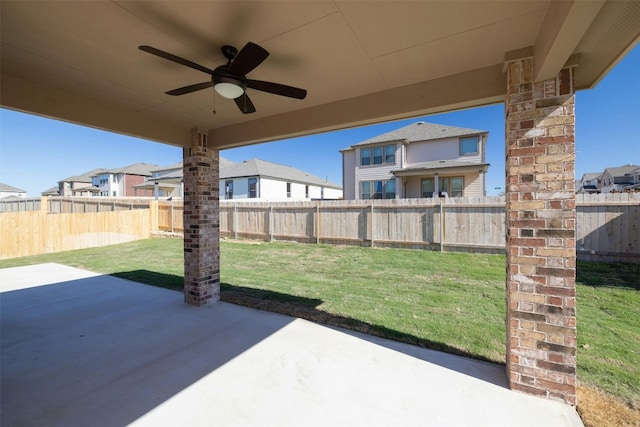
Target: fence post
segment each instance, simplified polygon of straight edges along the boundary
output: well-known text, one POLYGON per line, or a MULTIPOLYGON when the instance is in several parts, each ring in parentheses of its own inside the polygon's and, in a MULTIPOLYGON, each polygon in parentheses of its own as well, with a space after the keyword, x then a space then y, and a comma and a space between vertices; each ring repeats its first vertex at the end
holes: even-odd
POLYGON ((268 223, 269 233, 269 239, 272 243, 273 239, 273 206, 274 205, 270 204, 269 209, 269 219, 268 223))
POLYGON ((237 226, 237 203, 238 202, 234 203, 233 220, 233 225, 234 237, 236 241, 238 239, 237 226))
POLYGON ((440 198, 440 252, 444 252, 444 247, 445 227, 444 204, 444 198, 440 198))
POLYGON ((319 244, 320 242, 321 223, 320 222, 320 203, 318 200, 316 203, 316 244, 319 244))
POLYGON ((370 211, 371 219, 371 236, 370 234, 371 242, 371 246, 373 249, 374 245, 374 234, 375 230, 374 217, 374 203, 372 200, 371 205, 370 211))
POLYGON ((173 234, 174 230, 174 203, 172 199, 171 201, 170 210, 171 227, 171 231, 173 234))

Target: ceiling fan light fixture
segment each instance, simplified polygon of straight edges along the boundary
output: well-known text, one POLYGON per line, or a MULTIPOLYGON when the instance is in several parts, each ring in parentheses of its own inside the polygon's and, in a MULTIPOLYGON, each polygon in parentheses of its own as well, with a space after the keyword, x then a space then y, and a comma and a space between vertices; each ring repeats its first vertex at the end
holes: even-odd
POLYGON ((214 79, 214 88, 217 93, 222 96, 229 99, 235 99, 243 95, 245 91, 246 86, 243 82, 237 79, 230 76, 216 76, 214 79))

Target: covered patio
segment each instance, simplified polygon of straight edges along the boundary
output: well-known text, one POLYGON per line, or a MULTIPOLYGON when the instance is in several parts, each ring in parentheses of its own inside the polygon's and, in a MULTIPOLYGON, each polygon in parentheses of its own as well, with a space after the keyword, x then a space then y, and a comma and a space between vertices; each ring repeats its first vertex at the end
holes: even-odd
POLYGON ((463 425, 576 427, 582 425, 573 407, 509 391, 503 367, 280 315, 220 302, 211 310, 202 310, 181 303, 177 292, 97 274, 58 264, 42 264, 0 270, 1 293, 0 298, 2 397, 0 405, 3 425, 66 426, 170 425, 201 426, 217 425, 290 426, 363 425, 374 426, 463 425))
MULTIPOLYGON (((544 1, 394 2, 321 1, 317 2, 140 2, 118 1, 74 2, 1 1, 1 106, 8 108, 183 147, 184 183, 184 223, 185 303, 195 306, 214 305, 196 324, 177 318, 202 347, 204 359, 209 332, 223 324, 211 316, 228 308, 219 300, 219 150, 321 132, 496 103, 505 104, 505 133, 507 220, 507 380, 511 389, 575 405, 576 328, 575 319, 575 91, 593 87, 640 38, 640 3, 636 1, 544 1), (266 91, 240 87, 244 104, 215 94, 208 71, 226 63, 220 46, 232 45, 240 49, 251 40, 272 54, 250 70, 248 78, 280 83, 307 90, 304 100, 278 96, 266 91), (186 59, 180 63, 138 49, 147 45, 186 59), (190 84, 207 89, 174 97, 164 92, 190 84), (258 111, 243 115, 250 101, 258 111)), ((102 303, 100 294, 90 294, 81 299, 84 307, 102 303)), ((146 302, 138 298, 126 302, 139 311, 146 302)), ((541 409, 531 417, 541 421, 547 414, 541 409)), ((106 370, 105 374, 115 380, 122 372, 106 370)), ((186 414, 196 404, 192 401, 180 412, 186 414)))

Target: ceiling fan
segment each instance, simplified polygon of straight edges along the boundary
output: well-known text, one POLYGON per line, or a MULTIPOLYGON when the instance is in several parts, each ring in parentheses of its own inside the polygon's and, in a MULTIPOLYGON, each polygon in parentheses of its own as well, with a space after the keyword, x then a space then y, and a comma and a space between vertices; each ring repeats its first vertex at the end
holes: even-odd
POLYGON ((269 52, 260 46, 252 42, 248 42, 239 52, 235 47, 227 45, 222 46, 221 50, 228 63, 218 66, 213 70, 188 60, 150 46, 145 45, 139 46, 139 49, 160 57, 211 75, 211 80, 182 87, 165 92, 167 95, 178 96, 213 87, 217 93, 226 98, 233 99, 243 114, 255 113, 256 109, 246 92, 247 88, 254 89, 283 96, 299 99, 304 99, 307 94, 306 90, 282 84, 246 78, 246 74, 252 71, 268 57, 269 52))

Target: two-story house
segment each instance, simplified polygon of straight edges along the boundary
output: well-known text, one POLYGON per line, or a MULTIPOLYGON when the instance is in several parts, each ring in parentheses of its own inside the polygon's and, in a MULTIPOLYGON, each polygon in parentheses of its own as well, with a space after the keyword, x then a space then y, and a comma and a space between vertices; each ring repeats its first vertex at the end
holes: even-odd
POLYGON ((345 199, 388 199, 401 198, 482 196, 486 195, 485 184, 485 175, 489 166, 485 159, 485 151, 488 135, 487 131, 436 124, 420 121, 387 133, 363 141, 341 151, 343 158, 343 186, 345 199))
POLYGON ((600 193, 601 179, 602 173, 585 173, 580 180, 576 180, 576 193, 585 194, 600 193))
POLYGON ((103 168, 97 168, 82 174, 68 177, 58 181, 57 194, 53 194, 55 189, 48 189, 45 195, 74 196, 91 196, 97 194, 98 189, 92 185, 93 177, 99 174, 106 172, 107 170, 103 168))
POLYGON ((120 168, 104 170, 99 173, 92 176, 92 182, 93 192, 97 192, 98 196, 120 197, 127 196, 153 196, 153 190, 144 190, 138 191, 134 186, 146 182, 148 178, 152 176, 151 171, 160 167, 158 165, 142 163, 138 163, 120 168))
POLYGON ((601 193, 608 193, 614 191, 622 191, 628 188, 635 187, 640 183, 640 165, 628 164, 623 166, 606 168, 602 174, 601 183, 601 193))

